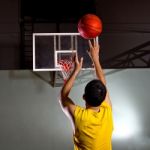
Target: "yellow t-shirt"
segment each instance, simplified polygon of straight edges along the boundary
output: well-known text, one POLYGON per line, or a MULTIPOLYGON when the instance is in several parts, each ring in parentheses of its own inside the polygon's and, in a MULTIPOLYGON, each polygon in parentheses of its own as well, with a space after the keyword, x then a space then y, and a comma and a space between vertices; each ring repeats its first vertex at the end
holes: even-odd
POLYGON ((94 111, 90 109, 86 109, 79 106, 76 106, 74 117, 75 121, 75 125, 74 144, 74 150, 110 150, 112 149, 111 142, 112 133, 113 129, 113 125, 112 112, 111 108, 108 103, 104 101, 101 105, 100 108, 100 112, 94 112, 94 111))

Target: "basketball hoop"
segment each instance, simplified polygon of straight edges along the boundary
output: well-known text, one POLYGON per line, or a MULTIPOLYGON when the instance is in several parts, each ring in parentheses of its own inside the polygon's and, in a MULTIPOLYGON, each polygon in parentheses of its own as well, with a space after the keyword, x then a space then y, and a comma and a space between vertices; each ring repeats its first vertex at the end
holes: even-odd
POLYGON ((60 60, 58 63, 59 66, 61 70, 64 81, 65 83, 66 81, 69 77, 72 72, 72 71, 74 67, 74 65, 72 61, 70 60, 65 60, 67 59, 63 60, 60 60))

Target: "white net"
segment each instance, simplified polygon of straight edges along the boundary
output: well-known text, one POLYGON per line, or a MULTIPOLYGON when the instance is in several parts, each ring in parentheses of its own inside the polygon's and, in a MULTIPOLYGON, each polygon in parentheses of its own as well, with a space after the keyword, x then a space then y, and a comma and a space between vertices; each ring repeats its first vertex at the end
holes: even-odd
POLYGON ((63 59, 65 60, 60 60, 58 63, 59 66, 61 70, 64 81, 66 81, 69 77, 72 72, 72 71, 74 67, 74 63, 70 60, 69 60, 63 59))

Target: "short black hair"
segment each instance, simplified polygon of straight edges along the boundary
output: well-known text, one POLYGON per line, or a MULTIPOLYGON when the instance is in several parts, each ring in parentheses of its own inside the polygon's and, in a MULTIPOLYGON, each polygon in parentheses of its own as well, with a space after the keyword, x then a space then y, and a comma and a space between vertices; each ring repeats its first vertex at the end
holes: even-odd
POLYGON ((84 98, 88 105, 95 107, 100 106, 101 104, 104 100, 106 96, 106 89, 105 85, 99 80, 95 79, 87 83, 87 86, 86 84, 85 89, 84 98))

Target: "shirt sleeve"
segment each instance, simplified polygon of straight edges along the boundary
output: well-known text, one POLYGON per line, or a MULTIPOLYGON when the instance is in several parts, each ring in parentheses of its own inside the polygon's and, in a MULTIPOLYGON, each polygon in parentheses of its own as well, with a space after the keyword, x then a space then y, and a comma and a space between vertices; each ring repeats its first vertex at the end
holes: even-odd
POLYGON ((103 101, 101 105, 100 106, 100 107, 104 107, 111 108, 111 106, 105 101, 103 101))
POLYGON ((83 108, 77 105, 76 106, 74 114, 75 117, 79 116, 82 112, 83 110, 83 108))
POLYGON ((114 129, 113 118, 113 114, 111 106, 105 101, 103 101, 100 107, 102 107, 106 110, 110 120, 111 123, 112 121, 112 129, 114 129))

